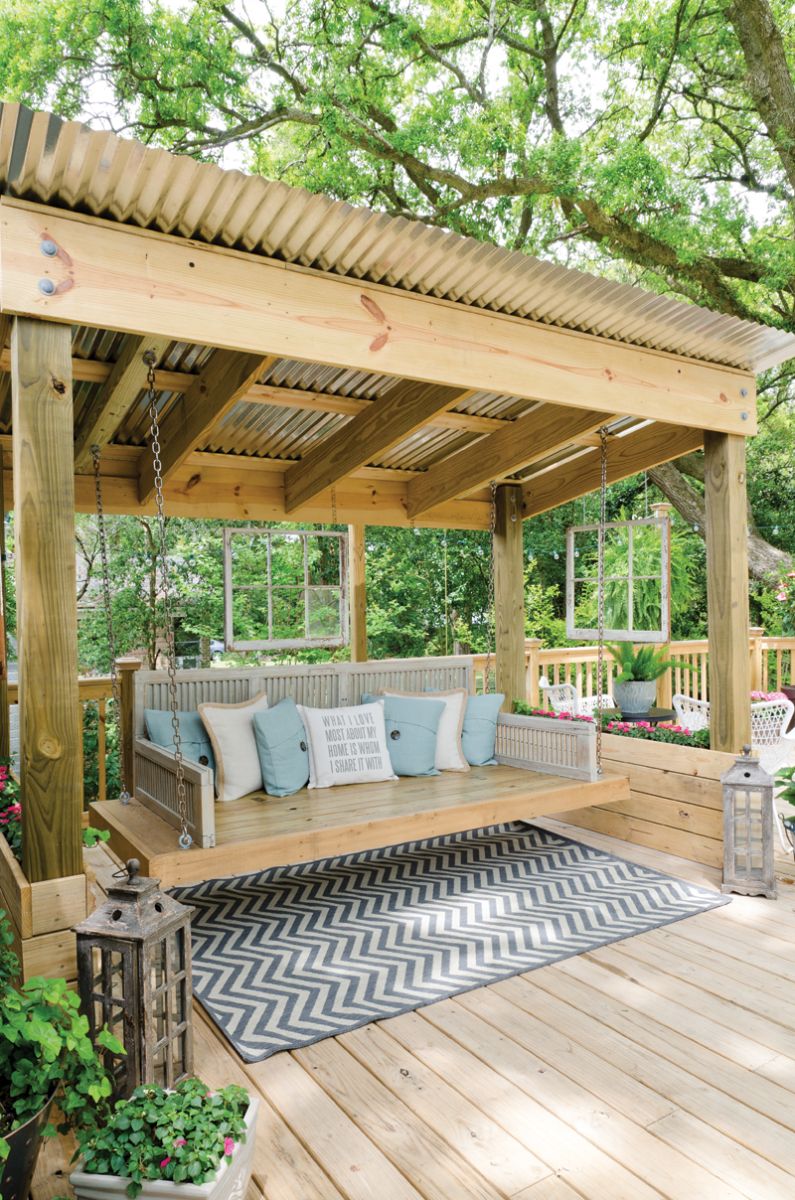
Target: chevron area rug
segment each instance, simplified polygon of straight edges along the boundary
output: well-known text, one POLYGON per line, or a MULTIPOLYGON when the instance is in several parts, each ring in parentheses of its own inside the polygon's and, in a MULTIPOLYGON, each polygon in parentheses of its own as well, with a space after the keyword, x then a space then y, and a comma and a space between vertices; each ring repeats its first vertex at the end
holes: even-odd
POLYGON ((259 1061, 278 1051, 293 1048, 676 921, 726 903, 729 898, 532 826, 513 824, 176 888, 174 894, 197 909, 193 918, 194 994, 245 1061, 259 1061))

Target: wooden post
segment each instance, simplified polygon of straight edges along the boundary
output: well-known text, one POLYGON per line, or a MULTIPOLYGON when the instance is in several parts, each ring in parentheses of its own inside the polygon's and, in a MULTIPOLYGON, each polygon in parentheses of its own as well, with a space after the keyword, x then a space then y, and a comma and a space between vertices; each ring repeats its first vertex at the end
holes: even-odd
MULTIPOLYGON (((656 702, 659 707, 671 709, 673 692, 672 682, 673 672, 670 666, 663 675, 658 678, 656 702)), ((671 655, 671 574, 670 551, 668 557, 667 578, 668 616, 669 636, 668 641, 661 647, 667 659, 671 655)), ((673 507, 670 503, 662 502, 651 506, 652 514, 656 518, 670 521, 670 517, 673 507)))
POLYGON ((710 697, 710 744, 712 750, 737 752, 751 740, 750 713, 751 676, 748 637, 749 628, 745 440, 742 436, 707 432, 705 436, 705 471, 707 590, 710 657, 709 665, 710 697))
POLYGON ((10 738, 10 716, 8 692, 8 656, 6 622, 6 557, 4 473, 3 454, 0 449, 0 757, 8 759, 11 753, 10 738))
POLYGON ((20 779, 23 798, 23 869, 30 882, 82 873, 82 731, 78 694, 76 585, 74 528, 73 407, 71 368, 71 331, 69 326, 22 318, 14 321, 11 344, 14 503, 16 538, 16 582, 18 603, 20 779))
POLYGON ((525 630, 523 528, 522 515, 522 487, 517 485, 501 485, 495 491, 494 576, 496 690, 506 694, 505 709, 511 711, 515 699, 524 699, 526 690, 525 673, 525 630))
POLYGON ((365 529, 364 524, 350 524, 348 528, 348 575, 351 662, 364 662, 368 660, 366 597, 366 562, 365 529))
POLYGON ((539 680, 540 676, 540 663, 539 652, 543 641, 539 638, 527 638, 525 642, 526 652, 526 685, 525 690, 527 702, 532 706, 538 707, 540 702, 539 680))
MULTIPOLYGON (((751 689, 758 691, 766 690, 763 666, 763 657, 764 651, 763 647, 764 627, 750 627, 749 634, 750 666, 751 678, 751 689)), ((780 686, 780 680, 777 685, 780 686)))
POLYGON ((117 715, 120 744, 120 759, 124 783, 129 794, 134 796, 134 756, 133 752, 134 738, 134 673, 142 667, 142 661, 135 657, 120 657, 115 660, 119 686, 120 711, 117 715))

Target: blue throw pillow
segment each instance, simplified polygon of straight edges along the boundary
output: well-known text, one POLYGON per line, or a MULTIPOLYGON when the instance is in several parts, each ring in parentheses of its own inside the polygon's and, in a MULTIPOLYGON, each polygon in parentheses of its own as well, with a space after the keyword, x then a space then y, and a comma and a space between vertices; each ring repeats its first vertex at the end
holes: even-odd
POLYGON ((310 776, 307 734, 294 700, 290 698, 285 698, 272 707, 256 713, 253 718, 254 733, 266 792, 274 796, 292 795, 306 786, 310 776))
POLYGON ((445 705, 443 701, 417 700, 411 697, 377 696, 366 693, 362 697, 361 703, 381 702, 383 706, 388 748, 393 770, 399 776, 427 776, 440 774, 435 767, 436 747, 438 728, 445 705))
MULTIPOLYGON (((181 749, 183 758, 215 769, 215 761, 211 743, 200 716, 197 712, 177 712, 180 735, 181 749)), ((171 712, 153 709, 144 709, 145 724, 149 740, 159 746, 173 749, 174 743, 171 712)))
POLYGON ((494 764, 497 720, 505 699, 504 693, 470 696, 467 702, 462 731, 462 749, 467 762, 473 766, 494 764))

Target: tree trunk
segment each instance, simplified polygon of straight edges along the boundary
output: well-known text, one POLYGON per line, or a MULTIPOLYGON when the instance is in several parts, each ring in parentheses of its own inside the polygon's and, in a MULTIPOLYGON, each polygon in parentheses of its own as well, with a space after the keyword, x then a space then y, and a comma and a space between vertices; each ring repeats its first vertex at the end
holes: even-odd
MULTIPOLYGON (((692 485, 675 463, 669 462, 648 470, 648 477, 663 493, 674 506, 679 514, 704 538, 705 534, 706 510, 704 497, 692 485)), ((766 541, 758 531, 749 511, 748 538, 749 575, 755 580, 769 583, 771 576, 776 577, 784 570, 794 569, 792 556, 766 541)), ((691 463, 688 455, 688 472, 697 477, 699 459, 691 463)), ((703 476, 703 463, 701 469, 703 476)))

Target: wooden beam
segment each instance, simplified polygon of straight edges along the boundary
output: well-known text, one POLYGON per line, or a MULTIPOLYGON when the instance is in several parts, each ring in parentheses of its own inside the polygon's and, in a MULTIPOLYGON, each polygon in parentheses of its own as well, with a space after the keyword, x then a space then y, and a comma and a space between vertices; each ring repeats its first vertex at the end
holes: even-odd
MULTIPOLYGON (((240 354, 235 351, 216 350, 191 387, 170 410, 161 427, 161 447, 162 473, 164 480, 177 469, 204 438, 207 433, 240 398, 272 362, 271 358, 255 354, 240 354)), ((145 504, 154 494, 154 466, 151 454, 143 454, 139 477, 139 498, 145 504)))
MULTIPOLYGON (((247 403, 297 410, 354 415, 366 410, 373 402, 372 400, 270 384, 255 384, 239 399, 247 403)), ((485 434, 496 432, 510 422, 504 418, 457 412, 436 413, 429 426, 485 434)), ((72 357, 72 375, 74 381, 105 384, 115 364, 87 359, 72 357)), ((185 392, 196 382, 197 374, 156 368, 155 373, 155 386, 158 391, 185 392)), ((10 372, 10 351, 0 349, 0 372, 10 372)))
POLYGON ((466 494, 489 482, 500 478, 542 459, 556 450, 571 443, 575 437, 589 432, 605 423, 606 415, 591 411, 544 404, 495 433, 456 453, 411 481, 408 488, 408 513, 412 517, 458 495, 466 494))
MULTIPOLYGON (((608 482, 612 483, 700 448, 704 437, 703 430, 687 429, 656 423, 621 437, 613 437, 608 444, 608 482)), ((594 451, 585 451, 560 466, 532 477, 523 485, 525 518, 535 516, 597 489, 600 483, 599 455, 594 451)))
POLYGON ((78 695, 77 624, 74 535, 73 412, 70 327, 19 318, 12 329, 12 385, 13 461, 19 660, 20 780, 23 797, 23 869, 30 882, 82 873, 82 721, 78 695))
POLYGON ((522 490, 520 485, 500 485, 494 494, 495 518, 493 544, 494 568, 494 610, 496 673, 496 690, 505 694, 504 710, 511 712, 516 699, 525 699, 525 632, 524 565, 522 511, 522 490))
POLYGON ((191 343, 218 345, 249 353, 265 353, 451 386, 472 389, 749 435, 755 432, 755 386, 752 374, 431 297, 278 262, 254 255, 3 197, 0 204, 3 269, 0 305, 6 311, 133 333, 156 333, 191 343), (45 261, 39 250, 43 234, 57 244, 60 253, 45 261), (45 277, 55 286, 52 295, 44 295, 38 285, 45 277))
POLYGON ((75 430, 74 438, 75 469, 79 474, 88 469, 91 463, 91 449, 93 445, 103 446, 112 440, 117 428, 140 393, 146 387, 148 367, 143 356, 150 350, 159 361, 170 344, 170 339, 163 337, 142 337, 131 335, 126 338, 118 359, 112 366, 105 382, 87 405, 75 430))
POLYGON ((366 587, 366 559, 365 528, 362 523, 348 525, 349 610, 350 614, 350 636, 351 662, 366 662, 368 657, 367 634, 366 587))
POLYGON ((305 504, 355 470, 360 468, 427 423, 435 413, 449 408, 469 394, 456 388, 443 388, 433 385, 403 381, 342 428, 321 442, 285 474, 285 510, 290 512, 305 504))
POLYGON ((705 477, 708 632, 709 642, 710 749, 735 753, 751 741, 750 702, 751 679, 748 634, 749 625, 745 440, 736 436, 708 433, 705 437, 705 477))

